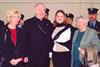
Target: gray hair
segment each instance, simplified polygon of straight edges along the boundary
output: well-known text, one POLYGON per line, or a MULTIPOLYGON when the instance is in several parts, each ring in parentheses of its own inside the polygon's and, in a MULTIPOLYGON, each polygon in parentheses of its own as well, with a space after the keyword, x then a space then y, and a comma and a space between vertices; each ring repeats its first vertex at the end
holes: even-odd
POLYGON ((76 22, 78 22, 80 20, 84 21, 86 23, 89 21, 83 16, 77 16, 76 18, 76 22))
POLYGON ((35 8, 39 5, 43 5, 46 10, 45 5, 45 4, 41 2, 37 2, 39 3, 35 4, 34 8, 35 8))

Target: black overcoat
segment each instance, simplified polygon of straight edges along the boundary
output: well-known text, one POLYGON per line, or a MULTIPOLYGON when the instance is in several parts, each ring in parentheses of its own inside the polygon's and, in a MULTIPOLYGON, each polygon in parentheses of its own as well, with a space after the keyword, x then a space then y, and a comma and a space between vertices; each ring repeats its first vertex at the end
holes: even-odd
MULTIPOLYGON (((2 39, 3 41, 2 37, 4 33, 4 22, 0 20, 0 59, 1 57, 1 51, 2 39)), ((0 60, 1 62, 1 58, 0 60)))
POLYGON ((23 27, 22 27, 24 31, 26 39, 25 42, 26 42, 27 50, 26 56, 28 56, 29 60, 27 67, 48 67, 49 65, 49 60, 48 62, 49 58, 49 54, 50 50, 52 50, 53 43, 52 45, 53 42, 51 36, 51 34, 53 30, 53 25, 50 23, 51 22, 46 19, 43 19, 41 20, 35 17, 34 17, 32 18, 31 18, 25 21, 23 27))
POLYGON ((5 59, 1 67, 21 67, 21 63, 17 64, 19 65, 13 66, 11 65, 10 62, 12 59, 21 58, 19 57, 24 57, 24 48, 25 50, 24 45, 24 40, 22 39, 24 39, 22 30, 19 28, 17 28, 17 32, 16 35, 17 35, 16 39, 17 37, 16 42, 16 47, 14 44, 11 39, 11 36, 9 28, 6 26, 5 27, 5 31, 2 37, 3 41, 2 39, 1 52, 1 57, 5 59))

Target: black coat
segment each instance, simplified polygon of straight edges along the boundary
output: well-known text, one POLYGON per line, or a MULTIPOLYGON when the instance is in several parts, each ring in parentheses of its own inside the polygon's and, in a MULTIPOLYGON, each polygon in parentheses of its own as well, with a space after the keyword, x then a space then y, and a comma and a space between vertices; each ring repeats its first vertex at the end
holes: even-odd
MULTIPOLYGON (((99 38, 100 40, 100 22, 98 21, 96 21, 96 24, 94 29, 97 31, 99 38)), ((88 23, 88 27, 90 27, 90 20, 88 23)))
POLYGON ((1 39, 2 41, 1 37, 4 32, 4 22, 0 20, 0 46, 1 44, 1 39))
POLYGON ((0 20, 0 44, 1 46, 2 39, 3 38, 1 38, 4 33, 4 22, 0 20))
POLYGON ((14 44, 11 39, 11 36, 9 28, 6 26, 5 29, 4 36, 3 37, 3 41, 1 47, 1 55, 5 60, 2 65, 2 67, 21 67, 21 63, 20 63, 16 66, 12 66, 10 63, 11 60, 14 59, 22 57, 24 57, 24 43, 23 38, 24 38, 22 34, 24 33, 20 30, 22 29, 17 28, 17 35, 16 33, 17 37, 16 36, 17 40, 16 38, 17 43, 16 41, 16 47, 14 44))
POLYGON ((25 42, 26 42, 27 50, 26 57, 27 55, 29 59, 28 66, 29 67, 48 67, 49 63, 49 60, 48 62, 49 58, 49 53, 51 49, 52 51, 53 44, 52 37, 51 39, 51 34, 53 30, 53 25, 50 23, 51 22, 46 19, 39 20, 38 18, 34 17, 25 21, 23 27, 22 27, 24 31, 26 39, 25 42))
MULTIPOLYGON (((0 20, 0 59, 1 57, 1 51, 2 39, 3 41, 2 37, 4 33, 4 22, 0 20)), ((1 58, 0 60, 1 62, 1 58)))

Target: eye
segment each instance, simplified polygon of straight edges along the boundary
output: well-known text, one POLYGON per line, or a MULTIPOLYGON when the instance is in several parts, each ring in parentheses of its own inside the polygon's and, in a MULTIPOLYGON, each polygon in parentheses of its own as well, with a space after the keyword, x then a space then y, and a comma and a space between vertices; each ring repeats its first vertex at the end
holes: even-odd
POLYGON ((17 18, 20 18, 20 16, 17 16, 17 18))
POLYGON ((12 16, 12 18, 20 18, 20 16, 12 16))

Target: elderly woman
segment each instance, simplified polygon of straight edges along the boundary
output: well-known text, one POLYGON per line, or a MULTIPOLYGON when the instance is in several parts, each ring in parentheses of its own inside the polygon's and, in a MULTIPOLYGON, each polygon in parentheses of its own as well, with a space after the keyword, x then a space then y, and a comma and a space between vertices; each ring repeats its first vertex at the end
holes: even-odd
POLYGON ((21 14, 18 9, 9 9, 11 10, 7 11, 7 23, 5 27, 5 33, 3 39, 4 37, 3 41, 4 40, 1 47, 2 47, 1 50, 1 56, 3 57, 3 61, 1 62, 3 62, 1 67, 21 67, 21 61, 23 61, 23 53, 24 55, 23 51, 24 51, 23 45, 24 43, 22 38, 23 38, 22 32, 21 29, 20 30, 17 26, 20 20, 21 16, 21 14))
POLYGON ((97 48, 98 50, 100 46, 99 47, 100 44, 99 39, 95 30, 92 29, 87 27, 87 21, 84 17, 80 16, 81 17, 77 17, 76 20, 76 25, 78 29, 77 32, 76 30, 73 38, 72 47, 72 66, 70 67, 80 67, 81 60, 80 55, 84 55, 85 53, 85 49, 95 45, 97 48))

